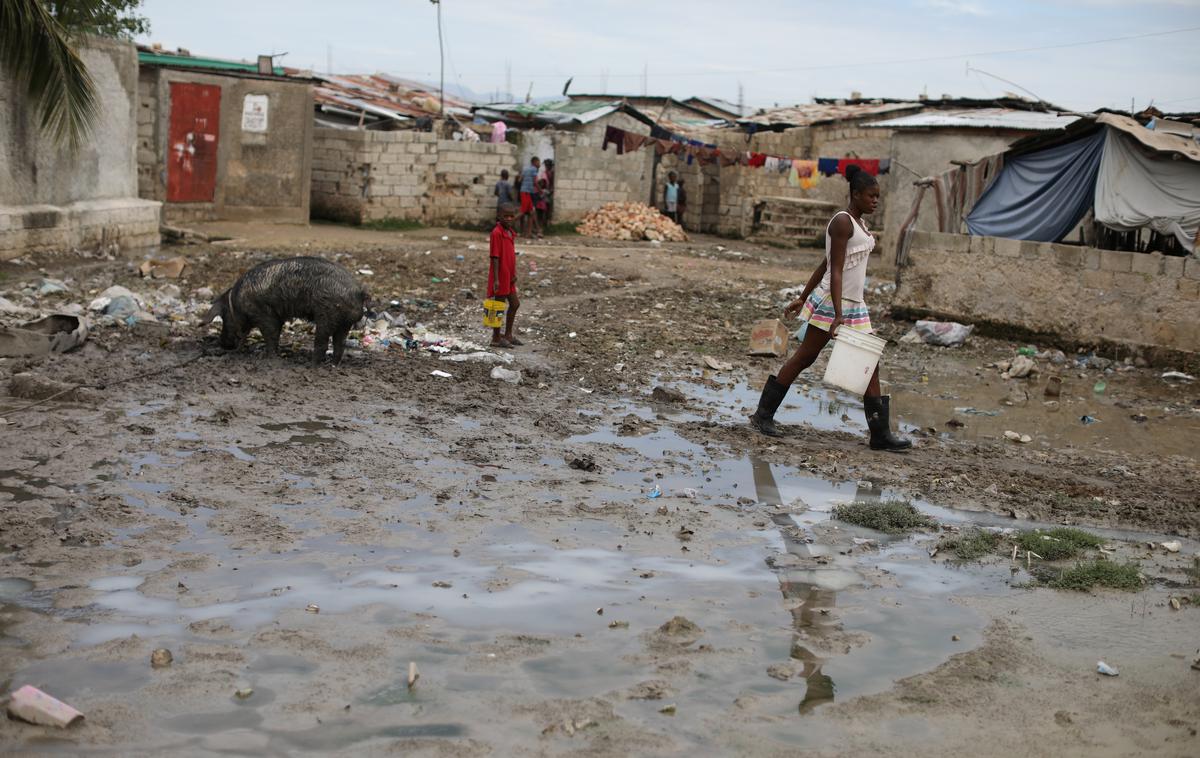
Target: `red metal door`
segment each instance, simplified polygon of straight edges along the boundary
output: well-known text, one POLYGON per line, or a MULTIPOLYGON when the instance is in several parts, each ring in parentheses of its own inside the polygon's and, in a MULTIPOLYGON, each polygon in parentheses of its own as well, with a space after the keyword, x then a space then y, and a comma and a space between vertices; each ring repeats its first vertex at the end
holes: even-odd
POLYGON ((217 86, 172 82, 170 86, 170 120, 168 137, 167 202, 211 202, 214 198, 217 164, 221 88, 217 86))

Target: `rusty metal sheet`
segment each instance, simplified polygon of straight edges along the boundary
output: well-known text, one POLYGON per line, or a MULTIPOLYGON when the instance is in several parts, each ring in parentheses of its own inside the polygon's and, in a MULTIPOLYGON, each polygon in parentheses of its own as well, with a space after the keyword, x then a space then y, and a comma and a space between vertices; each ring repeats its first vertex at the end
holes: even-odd
POLYGON ((210 202, 214 199, 217 168, 221 90, 220 86, 177 82, 171 82, 170 87, 170 114, 167 153, 167 201, 180 203, 197 202, 210 202))

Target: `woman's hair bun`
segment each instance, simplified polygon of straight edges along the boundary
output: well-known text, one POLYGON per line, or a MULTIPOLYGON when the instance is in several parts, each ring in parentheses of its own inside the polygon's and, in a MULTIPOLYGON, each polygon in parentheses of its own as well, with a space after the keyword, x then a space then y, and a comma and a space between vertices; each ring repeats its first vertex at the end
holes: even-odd
POLYGON ((845 177, 848 182, 852 181, 856 174, 863 171, 862 167, 855 164, 850 164, 845 171, 845 177))

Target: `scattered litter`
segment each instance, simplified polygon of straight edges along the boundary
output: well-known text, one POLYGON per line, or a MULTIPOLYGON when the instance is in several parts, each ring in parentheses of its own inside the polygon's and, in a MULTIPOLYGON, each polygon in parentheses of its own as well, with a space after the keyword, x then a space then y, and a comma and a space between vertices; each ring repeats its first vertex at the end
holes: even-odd
POLYGON ((433 582, 432 581, 431 586, 435 588, 448 589, 453 587, 452 583, 447 581, 441 580, 437 580, 433 582))
POLYGON ((1103 675, 1114 677, 1119 675, 1119 671, 1115 668, 1110 666, 1102 661, 1097 662, 1097 672, 1103 675))
POLYGON ((364 276, 374 276, 374 271, 370 269, 364 268, 357 271, 358 274, 364 276))
POLYGON ((931 345, 949 347, 955 347, 964 344, 973 330, 973 326, 965 325, 954 322, 942 322, 926 320, 919 320, 910 334, 915 332, 920 341, 931 345))
POLYGON ((691 541, 695 534, 694 530, 689 529, 685 527, 680 527, 675 536, 681 541, 691 541))
POLYGON ((1189 383, 1195 380, 1195 377, 1178 371, 1167 371, 1160 376, 1164 381, 1171 382, 1176 382, 1189 383))
POLYGON ((732 364, 706 355, 702 360, 704 364, 709 368, 716 371, 727 371, 733 368, 732 364))
POLYGON ((320 612, 320 607, 316 604, 310 604, 306 606, 306 612, 312 613, 316 614, 320 612))
POLYGON ((173 661, 173 654, 169 649, 163 648, 159 648, 152 652, 150 660, 152 668, 163 668, 171 665, 173 661))
POLYGON ((1005 379, 1024 378, 1029 377, 1037 372, 1036 362, 1033 359, 1023 355, 1018 355, 1011 363, 1007 371, 1002 374, 1005 379))
POLYGON ((1000 415, 1000 411, 987 411, 972 407, 955 407, 954 412, 966 415, 991 416, 996 416, 1000 415))
POLYGON ((449 236, 445 235, 444 235, 441 237, 441 241, 449 241, 449 236))
POLYGON ((1099 380, 1094 384, 1093 389, 1094 394, 1103 394, 1106 389, 1106 382, 1103 380, 1099 380))
POLYGON ((251 697, 254 693, 253 688, 249 687, 243 687, 235 690, 235 696, 239 699, 245 700, 251 697))
POLYGON ((1101 420, 1089 415, 1084 415, 1079 419, 1083 425, 1091 425, 1099 422, 1101 420))
POLYGON ((1161 546, 1170 553, 1178 553, 1182 546, 1180 541, 1176 540, 1161 543, 1161 546))
POLYGON ((1169 604, 1172 609, 1177 611, 1181 609, 1181 604, 1179 599, 1175 597, 1171 597, 1167 600, 1169 604))
POLYGON ((1063 381, 1061 377, 1057 376, 1049 376, 1044 392, 1044 397, 1056 398, 1060 397, 1063 381))
POLYGON ((611 629, 627 629, 630 625, 628 621, 624 621, 614 620, 607 625, 611 629))
POLYGON ((749 355, 783 357, 787 352, 790 334, 786 326, 777 319, 765 319, 755 323, 751 329, 748 351, 749 355))
POLYGON ((0 327, 0 356, 13 357, 28 357, 45 355, 51 353, 65 353, 78 347, 86 341, 88 334, 87 321, 79 316, 60 314, 55 314, 19 326, 7 327, 0 327))
POLYGON ((180 277, 188 264, 187 260, 180 256, 169 259, 147 259, 137 268, 142 278, 151 278, 155 279, 166 278, 175 279, 180 277))
POLYGON ((1037 356, 1038 352, 1036 347, 1030 346, 1026 346, 1018 348, 1018 354, 1023 356, 1032 357, 1030 358, 1037 356))
POLYGON ((1027 444, 1032 441, 1032 437, 1028 435, 1024 435, 1014 431, 1009 430, 1004 432, 1004 435, 1006 439, 1023 444, 1027 444))
POLYGON ((677 496, 682 498, 689 499, 694 499, 698 497, 698 491, 693 488, 682 488, 677 494, 677 496))
POLYGON ((44 296, 51 294, 59 293, 68 291, 67 285, 60 280, 48 278, 42 278, 37 285, 37 295, 44 296))
POLYGON ((1137 423, 1144 423, 1149 420, 1147 415, 1141 414, 1131 414, 1130 419, 1137 423))
POLYGON ((471 363, 508 363, 513 360, 512 356, 507 354, 500 354, 482 351, 454 354, 442 354, 439 360, 460 363, 466 362, 471 363))
POLYGON ((659 713, 672 716, 676 715, 677 709, 677 705, 673 703, 664 706, 659 709, 659 713))
POLYGON ((430 373, 431 376, 442 378, 452 378, 453 375, 447 372, 439 370, 435 370, 430 373))
POLYGON ((408 668, 407 683, 408 688, 411 689, 415 686, 420 676, 419 671, 415 662, 410 661, 408 668))
POLYGON ((568 337, 573 339, 577 337, 577 333, 575 332, 568 332, 568 337))
POLYGON ((600 272, 591 272, 588 276, 593 279, 606 280, 610 277, 600 272))
POLYGON ((494 366, 490 373, 490 378, 512 384, 520 384, 522 376, 520 371, 505 368, 501 366, 494 366))
POLYGON ((642 203, 630 202, 612 202, 587 213, 577 228, 578 233, 584 236, 618 240, 685 241, 689 238, 681 227, 656 209, 642 203))
POLYGON ((663 493, 660 486, 656 485, 646 496, 651 499, 655 499, 661 497, 663 493))
POLYGON ((1029 397, 1028 392, 1021 386, 1015 385, 1010 388, 1009 393, 1003 401, 1003 404, 1010 406, 1023 406, 1028 403, 1029 397))
POLYGON ((30 685, 25 685, 11 694, 7 709, 9 716, 34 724, 66 728, 85 717, 80 711, 30 685))

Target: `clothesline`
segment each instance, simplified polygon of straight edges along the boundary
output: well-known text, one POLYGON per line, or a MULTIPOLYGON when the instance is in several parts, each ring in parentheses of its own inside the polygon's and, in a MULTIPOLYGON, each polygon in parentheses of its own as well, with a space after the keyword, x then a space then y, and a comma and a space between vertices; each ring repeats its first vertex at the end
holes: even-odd
POLYGON ((716 163, 723 167, 737 165, 773 171, 788 177, 789 184, 807 189, 815 185, 821 176, 844 175, 849 166, 856 165, 871 175, 886 174, 890 168, 890 159, 831 158, 799 159, 756 152, 721 149, 716 146, 677 136, 655 125, 649 136, 627 131, 613 126, 607 126, 601 149, 606 151, 610 144, 615 145, 617 155, 639 150, 644 147, 651 148, 660 156, 668 154, 686 156, 688 166, 695 160, 702 166, 716 163))

